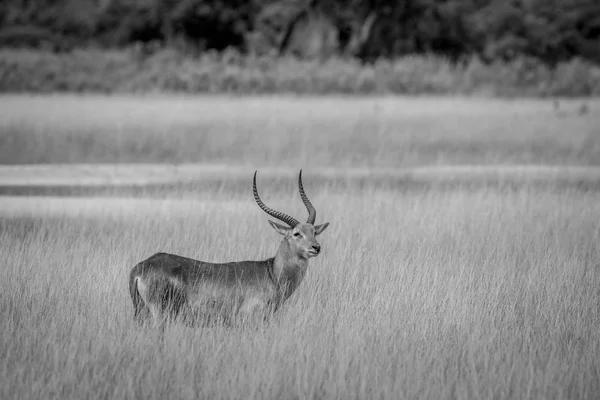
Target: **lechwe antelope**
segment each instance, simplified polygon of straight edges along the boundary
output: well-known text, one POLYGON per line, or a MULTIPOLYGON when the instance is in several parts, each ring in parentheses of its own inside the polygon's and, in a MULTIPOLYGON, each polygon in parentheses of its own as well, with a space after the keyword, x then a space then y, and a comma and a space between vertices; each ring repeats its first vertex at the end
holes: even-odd
POLYGON ((309 215, 306 223, 302 223, 290 216, 270 208, 263 203, 257 191, 255 170, 253 182, 254 198, 261 209, 271 216, 285 222, 287 226, 268 220, 276 232, 284 237, 275 256, 261 261, 243 261, 224 263, 211 263, 165 253, 157 253, 133 267, 130 274, 129 287, 134 309, 134 318, 142 324, 152 317, 156 325, 163 329, 166 321, 178 317, 188 323, 218 320, 228 324, 239 317, 243 318, 261 316, 265 318, 278 309, 294 292, 305 276, 309 258, 317 256, 322 249, 315 237, 323 232, 330 223, 315 226, 316 211, 304 192, 301 171, 298 178, 299 192, 309 215))

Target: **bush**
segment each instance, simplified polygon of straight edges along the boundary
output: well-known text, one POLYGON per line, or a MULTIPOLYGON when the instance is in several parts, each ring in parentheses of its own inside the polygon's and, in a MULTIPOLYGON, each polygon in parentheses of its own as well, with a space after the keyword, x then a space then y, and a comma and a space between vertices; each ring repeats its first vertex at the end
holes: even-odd
MULTIPOLYGON (((349 27, 361 24, 371 11, 376 10, 376 18, 366 44, 359 53, 362 60, 373 60, 382 57, 395 58, 409 54, 432 54, 449 57, 454 61, 468 59, 475 55, 490 63, 497 61, 509 62, 524 57, 532 57, 551 65, 579 58, 600 64, 598 45, 600 38, 600 3, 596 0, 447 0, 443 1, 421 0, 402 1, 382 0, 227 0, 38 0, 34 1, 4 0, 0 4, 0 35, 11 36, 6 27, 23 27, 28 30, 40 29, 58 36, 72 38, 78 47, 93 45, 114 48, 128 47, 137 42, 159 42, 163 46, 175 46, 193 54, 209 49, 224 50, 232 47, 239 51, 267 54, 277 50, 288 26, 310 2, 318 3, 320 12, 314 26, 334 26, 339 40, 349 34, 349 27)), ((13 46, 16 40, 4 40, 13 46)), ((32 43, 24 39, 19 43, 32 43)))
POLYGON ((61 35, 52 33, 49 29, 33 26, 10 26, 3 28, 0 32, 0 48, 27 48, 42 49, 56 52, 67 51, 71 49, 74 45, 72 40, 61 35))
POLYGON ((411 56, 364 65, 352 59, 331 59, 325 62, 299 60, 291 57, 279 58, 264 56, 244 55, 232 50, 206 53, 198 57, 187 56, 172 49, 164 48, 148 53, 134 47, 124 50, 75 50, 69 53, 57 54, 50 51, 16 50, 0 49, 0 92, 88 92, 121 93, 157 92, 254 94, 261 93, 336 94, 481 94, 496 96, 587 96, 600 94, 600 67, 580 59, 558 64, 556 68, 550 68, 534 58, 521 58, 507 62, 497 61, 488 65, 475 56, 463 64, 456 64, 445 58, 434 56, 411 56))

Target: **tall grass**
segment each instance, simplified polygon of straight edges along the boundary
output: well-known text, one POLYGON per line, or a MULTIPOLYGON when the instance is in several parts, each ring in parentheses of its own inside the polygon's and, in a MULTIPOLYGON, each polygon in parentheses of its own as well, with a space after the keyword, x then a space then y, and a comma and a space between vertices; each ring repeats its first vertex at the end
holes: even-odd
POLYGON ((548 101, 521 100, 515 101, 456 98, 435 98, 373 97, 357 99, 334 97, 320 98, 256 97, 114 96, 2 96, 0 100, 0 164, 97 162, 106 163, 221 163, 239 165, 361 167, 402 167, 420 165, 479 164, 572 164, 597 165, 600 161, 600 136, 596 133, 600 122, 600 102, 593 100, 561 100, 557 109, 548 101))
POLYGON ((245 56, 232 51, 220 53, 206 53, 198 57, 188 56, 171 49, 165 49, 149 54, 131 49, 121 50, 101 50, 81 49, 66 53, 54 53, 49 51, 0 49, 0 92, 50 93, 57 92, 99 93, 214 93, 260 94, 287 93, 321 95, 342 94, 436 94, 514 97, 519 96, 587 96, 600 94, 600 67, 587 61, 577 59, 550 67, 535 59, 524 58, 509 62, 498 61, 488 64, 475 57, 458 64, 443 57, 431 56, 409 56, 393 60, 380 60, 364 65, 356 61, 333 58, 325 62, 263 56, 245 56))
MULTIPOLYGON (((598 103, 561 101, 558 110, 550 102, 419 98, 248 98, 7 96, 0 98, 0 163, 212 163, 236 165, 225 172, 197 165, 173 167, 205 176, 186 187, 176 182, 146 192, 156 198, 0 197, 0 398, 245 398, 276 399, 287 398, 595 398, 600 391, 599 280, 600 242, 597 170, 584 168, 599 163, 598 103), (129 268, 159 250, 214 262, 271 257, 280 240, 252 199, 247 179, 254 167, 261 167, 261 192, 269 205, 303 219, 305 213, 289 171, 306 168, 305 187, 318 211, 317 223, 329 221, 332 225, 320 238, 324 252, 312 261, 305 281, 270 323, 250 329, 170 327, 162 345, 153 330, 142 330, 133 323, 127 284, 129 268), (509 168, 511 164, 583 165, 581 169, 509 168), (451 164, 506 164, 504 169, 455 167, 451 164), (396 168, 429 165, 419 173, 396 168)), ((1 179, 15 173, 60 179, 110 176, 115 171, 134 180, 172 173, 167 166, 88 166, 3 167, 1 179)))
MULTIPOLYGON (((272 322, 252 330, 171 327, 161 347, 151 331, 141 331, 131 322, 132 310, 127 291, 127 273, 134 263, 160 250, 212 261, 267 258, 273 254, 279 240, 249 196, 216 201, 83 199, 56 207, 60 199, 42 198, 31 208, 20 202, 21 213, 13 212, 0 218, 0 374, 2 398, 257 398, 266 399, 297 398, 594 398, 600 390, 599 284, 597 271, 600 258, 599 204, 596 193, 569 189, 497 188, 490 186, 471 191, 430 189, 410 192, 378 189, 348 192, 325 188, 315 191, 307 180, 306 188, 318 210, 317 222, 330 221, 332 226, 321 236, 324 252, 311 263, 306 280, 272 322)), ((300 217, 305 213, 295 192, 270 198, 267 183, 263 190, 268 204, 300 217)), ((0 198, 1 211, 20 199, 0 198)))

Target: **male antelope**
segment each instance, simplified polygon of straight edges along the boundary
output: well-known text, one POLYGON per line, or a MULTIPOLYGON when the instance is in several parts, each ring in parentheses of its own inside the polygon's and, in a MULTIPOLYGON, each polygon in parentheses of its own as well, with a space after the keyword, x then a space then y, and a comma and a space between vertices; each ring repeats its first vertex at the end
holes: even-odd
POLYGON ((285 222, 288 227, 269 220, 270 224, 277 233, 284 236, 275 257, 260 261, 243 261, 224 263, 211 263, 165 253, 157 253, 133 267, 130 274, 129 287, 134 309, 134 318, 141 324, 152 316, 156 325, 163 329, 166 320, 180 316, 185 322, 210 321, 216 318, 228 324, 238 316, 245 317, 255 313, 267 317, 278 309, 293 293, 305 275, 309 258, 317 256, 322 248, 315 238, 327 228, 330 223, 314 226, 316 211, 304 192, 301 171, 298 180, 300 196, 309 213, 308 220, 304 224, 290 216, 270 208, 263 203, 257 191, 255 170, 253 182, 254 198, 261 209, 271 216, 285 222))

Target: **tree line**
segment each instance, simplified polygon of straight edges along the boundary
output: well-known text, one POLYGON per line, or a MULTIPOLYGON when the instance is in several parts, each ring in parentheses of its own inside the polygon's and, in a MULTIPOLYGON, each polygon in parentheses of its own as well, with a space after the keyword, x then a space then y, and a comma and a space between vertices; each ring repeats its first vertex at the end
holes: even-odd
POLYGON ((410 54, 437 54, 457 62, 475 55, 485 61, 512 60, 522 57, 532 57, 551 65, 578 57, 600 64, 600 2, 595 0, 280 0, 3 0, 0 4, 0 47, 46 47, 57 51, 90 46, 111 48, 135 45, 147 49, 168 46, 191 52, 218 51, 232 48, 242 53, 269 54, 293 54, 305 58, 339 56, 356 57, 366 61, 381 58, 393 58, 410 54))

